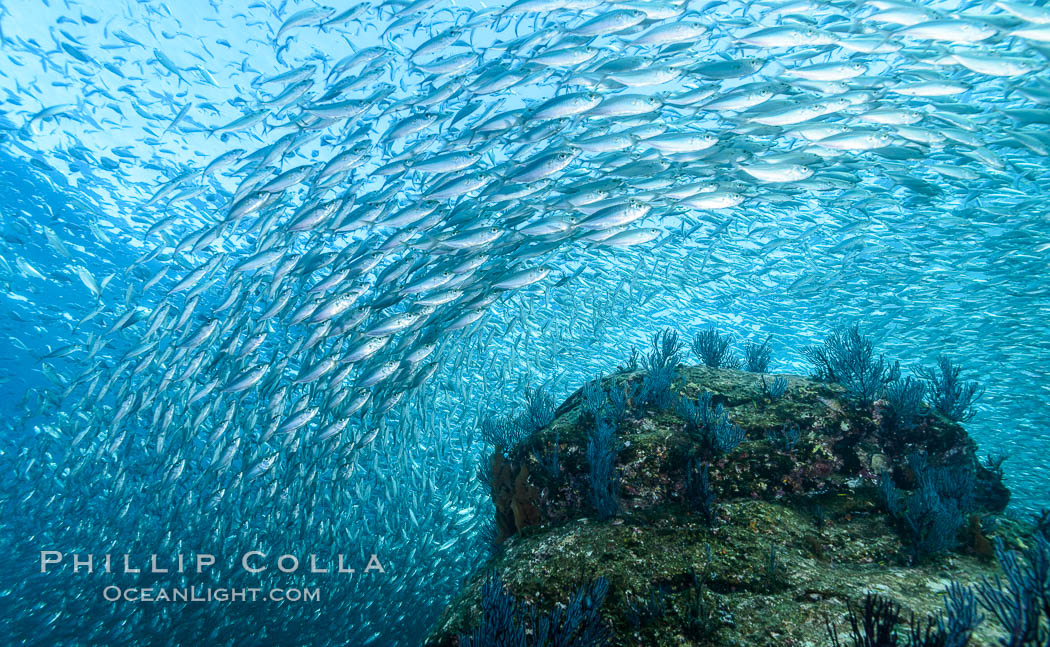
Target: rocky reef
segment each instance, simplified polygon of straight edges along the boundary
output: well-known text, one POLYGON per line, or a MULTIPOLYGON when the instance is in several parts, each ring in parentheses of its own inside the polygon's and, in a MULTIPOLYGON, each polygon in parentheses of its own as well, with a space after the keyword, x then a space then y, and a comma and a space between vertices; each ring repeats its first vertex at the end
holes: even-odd
MULTIPOLYGON (((954 580, 966 586, 998 572, 992 543, 997 536, 1007 546, 1023 547, 1032 529, 1001 515, 1010 498, 997 465, 982 463, 965 428, 930 407, 904 423, 885 397, 864 403, 838 384, 788 375, 761 374, 728 368, 677 365, 664 386, 656 385, 658 368, 622 370, 582 388, 557 407, 550 422, 506 447, 497 447, 484 471, 495 504, 498 548, 442 616, 424 643, 433 646, 459 646, 482 619, 482 587, 495 576, 508 594, 533 613, 563 609, 576 591, 601 577, 608 581, 600 612, 614 645, 830 645, 827 624, 846 628, 847 605, 858 608, 866 593, 877 592, 920 619, 944 613, 946 587, 954 580), (613 466, 607 481, 594 467, 603 425, 614 429, 613 466), (596 492, 608 486, 615 501, 603 503, 596 492)), ((988 621, 976 628, 971 645, 992 645, 1000 628, 988 621)))

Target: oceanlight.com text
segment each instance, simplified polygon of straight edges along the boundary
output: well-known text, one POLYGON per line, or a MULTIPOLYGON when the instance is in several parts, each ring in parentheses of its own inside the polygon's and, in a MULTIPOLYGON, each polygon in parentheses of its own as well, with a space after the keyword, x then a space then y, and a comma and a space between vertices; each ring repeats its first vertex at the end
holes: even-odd
POLYGON ((193 603, 216 602, 220 603, 251 602, 320 602, 320 588, 278 588, 266 589, 250 587, 225 588, 221 587, 129 587, 125 588, 113 585, 102 588, 102 595, 105 600, 112 602, 140 602, 144 603, 163 602, 182 602, 193 603))

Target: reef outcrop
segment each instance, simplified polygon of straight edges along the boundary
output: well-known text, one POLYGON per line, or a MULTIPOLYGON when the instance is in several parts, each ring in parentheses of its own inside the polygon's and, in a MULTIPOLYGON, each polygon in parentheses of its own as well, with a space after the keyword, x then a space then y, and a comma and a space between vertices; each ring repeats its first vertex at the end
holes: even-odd
MULTIPOLYGON (((495 575, 514 598, 534 611, 562 608, 576 590, 602 576, 609 585, 600 611, 617 645, 829 645, 826 623, 844 626, 848 602, 856 605, 867 592, 878 592, 920 618, 944 612, 944 590, 952 580, 968 585, 998 571, 992 548, 994 536, 1016 546, 1028 530, 1002 514, 1010 497, 997 466, 980 461, 976 445, 962 426, 929 409, 902 425, 884 400, 862 405, 837 385, 796 376, 760 374, 701 366, 677 366, 667 394, 653 398, 649 371, 619 371, 579 390, 557 407, 551 422, 511 447, 497 448, 485 470, 495 503, 498 548, 448 608, 426 640, 426 645, 454 646, 480 622, 482 585, 495 575), (615 426, 613 482, 615 513, 601 512, 596 506, 595 437, 596 425, 615 426), (739 436, 712 451, 711 430, 719 416, 739 436), (943 509, 928 510, 924 487, 943 509), (697 403, 707 414, 696 416, 697 403)), ((994 644, 995 625, 983 623, 970 644, 994 644)))

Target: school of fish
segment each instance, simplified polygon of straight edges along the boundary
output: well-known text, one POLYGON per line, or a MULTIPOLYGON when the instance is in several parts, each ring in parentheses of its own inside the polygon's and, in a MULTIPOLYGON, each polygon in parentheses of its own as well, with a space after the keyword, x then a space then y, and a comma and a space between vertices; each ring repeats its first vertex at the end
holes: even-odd
POLYGON ((46 41, 21 35, 10 9, 0 9, 3 150, 52 190, 81 196, 68 205, 11 202, 4 208, 0 262, 12 353, 32 358, 32 377, 5 375, 32 386, 4 422, 0 511, 8 527, 0 546, 15 567, 0 577, 0 630, 17 644, 414 645, 487 552, 492 518, 486 483, 475 474, 489 452, 476 432, 483 415, 515 407, 527 386, 565 395, 615 366, 665 324, 687 335, 712 324, 743 339, 774 335, 778 370, 806 372, 797 350, 844 322, 860 321, 908 369, 947 351, 988 386, 974 435, 986 446, 1012 454, 1021 506, 1047 505, 1050 413, 1035 405, 1050 396, 1050 75, 1050 8, 1009 0, 983 2, 823 1, 519 0, 510 4, 442 1, 212 3, 180 22, 162 2, 63 8, 46 41), (267 571, 167 575, 162 580, 234 586, 322 586, 322 604, 161 605, 108 603, 97 594, 106 577, 39 573, 40 552, 235 556, 258 549, 272 558, 267 571), (281 573, 271 561, 282 553, 349 558, 358 574, 281 573), (18 80, 29 60, 53 86, 75 88, 79 102, 38 106, 39 85, 18 80), (143 124, 134 143, 117 136, 126 118, 143 124), (200 24, 233 21, 220 37, 199 35, 200 24), (213 49, 236 61, 233 72, 211 66, 213 49), (375 553, 385 572, 360 572, 375 553), (199 44, 193 57, 164 41, 199 44))

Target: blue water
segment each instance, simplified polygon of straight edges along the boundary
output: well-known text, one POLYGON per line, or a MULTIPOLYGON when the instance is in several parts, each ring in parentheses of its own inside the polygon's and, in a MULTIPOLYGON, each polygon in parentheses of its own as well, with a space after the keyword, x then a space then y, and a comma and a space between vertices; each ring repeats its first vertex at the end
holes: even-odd
MULTIPOLYGON (((213 644, 416 645, 462 582, 487 556, 492 511, 487 488, 474 474, 490 450, 476 434, 481 416, 515 407, 526 386, 544 386, 560 401, 598 373, 609 372, 664 326, 690 335, 712 325, 742 340, 773 337, 773 371, 807 374, 801 350, 839 326, 856 323, 910 374, 946 353, 986 389, 967 428, 986 456, 1005 454, 1012 515, 1027 516, 1050 503, 1050 276, 1046 272, 1050 227, 1044 194, 1049 169, 1045 155, 1002 141, 1018 131, 1039 140, 1045 124, 1023 125, 1002 116, 1002 108, 1042 108, 1006 91, 1016 87, 1046 88, 1046 65, 1020 80, 951 72, 974 87, 957 102, 977 107, 974 122, 986 148, 922 150, 922 160, 900 165, 869 153, 822 171, 855 176, 866 197, 750 185, 744 205, 723 211, 662 210, 643 224, 661 229, 657 241, 628 248, 575 245, 538 259, 552 270, 546 282, 504 295, 480 321, 442 344, 435 376, 382 415, 359 415, 345 432, 365 448, 338 459, 318 452, 245 487, 232 475, 217 476, 207 435, 185 421, 152 453, 146 444, 67 463, 77 431, 105 429, 122 402, 160 382, 165 371, 149 367, 134 388, 85 404, 61 393, 75 379, 96 370, 102 385, 139 341, 132 333, 113 333, 110 345, 91 357, 86 351, 129 308, 151 313, 159 301, 140 287, 167 263, 174 268, 162 287, 201 263, 208 254, 135 262, 163 240, 166 251, 227 206, 237 182, 226 176, 202 184, 202 192, 151 205, 159 186, 189 169, 199 169, 232 146, 257 150, 282 135, 276 125, 220 137, 209 132, 251 111, 259 102, 258 80, 307 63, 327 64, 368 47, 389 47, 392 62, 355 99, 388 82, 394 101, 431 92, 438 85, 403 61, 405 54, 454 20, 487 15, 485 2, 422 5, 421 27, 393 38, 382 36, 395 4, 341 29, 300 28, 276 48, 272 38, 283 21, 311 3, 65 3, 18 0, 0 6, 0 287, 0 455, 12 474, 2 486, 4 572, 0 576, 0 633, 14 637, 6 644, 213 644), (72 553, 158 555, 217 553, 220 566, 176 581, 208 586, 318 586, 322 602, 157 606, 106 602, 103 586, 137 582, 136 577, 40 572, 40 551, 72 553), (376 553, 386 572, 278 575, 271 560, 284 552, 300 556, 345 554, 360 572, 376 553), (267 552, 273 566, 259 579, 237 568, 239 555, 258 549, 267 552), (974 160, 975 181, 947 180, 932 165, 974 160), (168 215, 176 218, 170 231, 143 242, 145 229, 168 215), (926 190, 905 190, 892 174, 922 178, 926 190), (96 300, 77 268, 106 285, 96 300), (241 497, 211 506, 215 488, 241 497), (981 157, 986 149, 1006 162, 1000 170, 981 157), (56 116, 33 122, 41 110, 57 106, 56 116)), ((448 46, 502 60, 492 44, 550 26, 568 29, 607 6, 479 25, 470 40, 448 46)), ((548 99, 557 84, 542 84, 479 99, 463 120, 548 99)), ((227 273, 186 325, 202 326, 233 280, 227 273)), ((338 137, 305 143, 295 163, 327 160, 338 137)), ((304 337, 300 329, 275 323, 270 342, 285 350, 304 337)), ((262 237, 231 237, 216 248, 237 259, 262 237)), ((662 116, 665 123, 711 128, 713 122, 679 112, 662 116)), ((936 103, 890 97, 886 103, 947 115, 936 103)), ((263 423, 235 422, 255 452, 263 423)), ((138 432, 147 435, 168 404, 145 410, 138 432)), ((632 192, 660 194, 643 175, 623 178, 632 192)), ((404 148, 376 146, 369 173, 404 148)), ((871 77, 890 77, 893 65, 868 55, 871 77)), ((712 4, 727 22, 745 15, 736 3, 712 4)), ((509 147, 481 155, 494 168, 514 157, 509 147)), ((366 131, 377 140, 395 119, 384 113, 366 131)), ((407 188, 385 199, 404 205, 417 199, 407 188)), ((247 475, 256 466, 245 452, 233 469, 247 475)), ((385 185, 377 174, 357 187, 359 194, 385 185)), ((713 41, 694 56, 709 61, 720 44, 713 41)), ((492 213, 479 210, 467 222, 486 225, 492 213)), ((716 172, 743 179, 731 160, 716 172)), ((186 404, 192 419, 211 397, 186 404)), ((581 167, 577 172, 604 178, 601 166, 581 167)), ((173 403, 187 400, 181 386, 170 386, 173 403)), ((1029 50, 997 36, 995 47, 1029 50)), ((929 119, 933 128, 950 128, 951 121, 929 119)), ((454 96, 445 111, 462 109, 454 96)))

